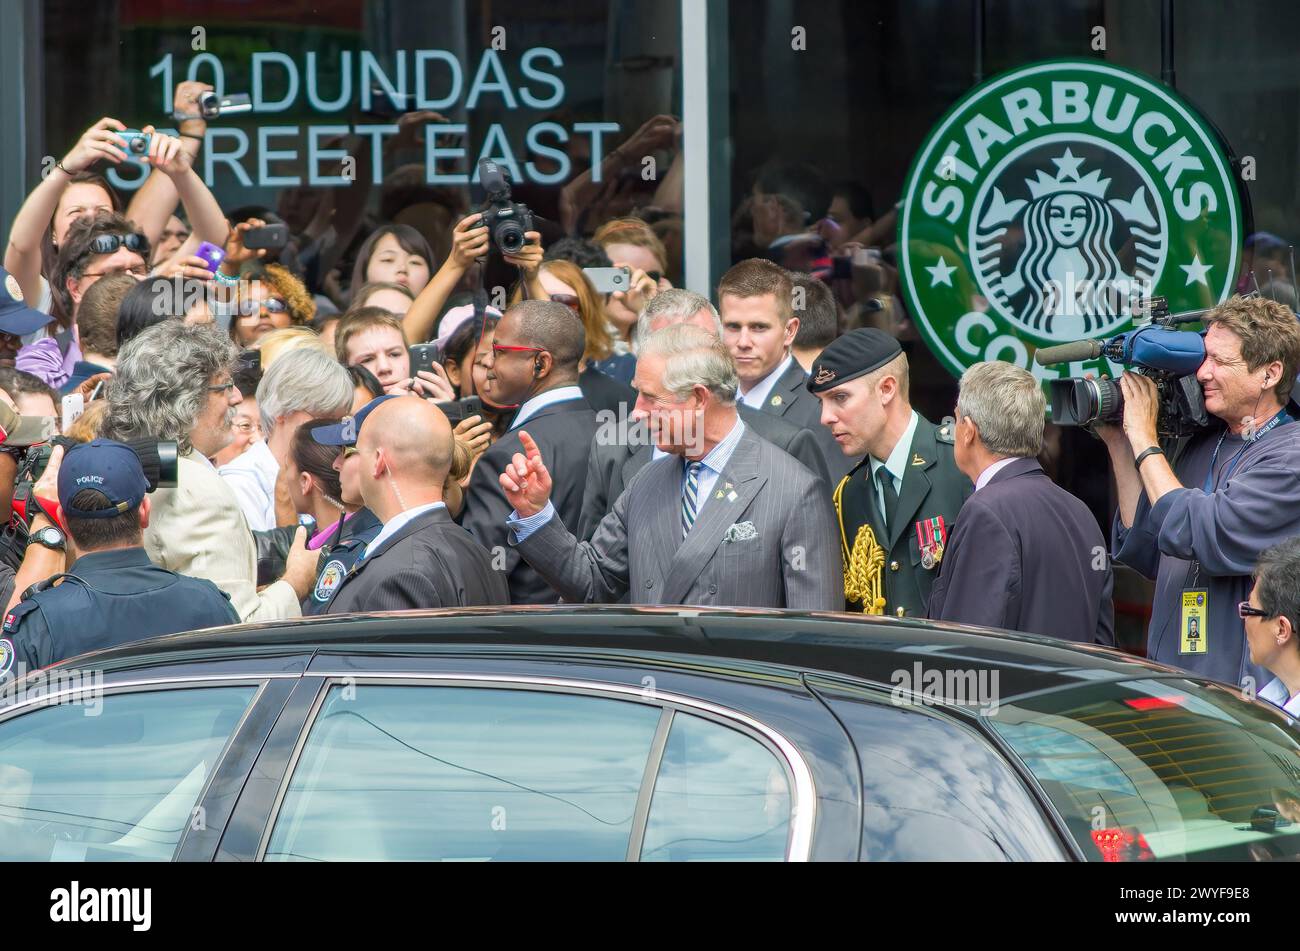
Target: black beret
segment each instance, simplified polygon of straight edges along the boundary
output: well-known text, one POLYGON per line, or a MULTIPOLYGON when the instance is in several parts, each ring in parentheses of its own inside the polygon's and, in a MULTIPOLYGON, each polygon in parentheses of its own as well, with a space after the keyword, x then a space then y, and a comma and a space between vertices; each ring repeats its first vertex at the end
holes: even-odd
POLYGON ((877 328, 860 328, 841 335, 822 351, 814 363, 806 385, 810 393, 822 392, 878 369, 896 358, 903 349, 896 338, 877 328))

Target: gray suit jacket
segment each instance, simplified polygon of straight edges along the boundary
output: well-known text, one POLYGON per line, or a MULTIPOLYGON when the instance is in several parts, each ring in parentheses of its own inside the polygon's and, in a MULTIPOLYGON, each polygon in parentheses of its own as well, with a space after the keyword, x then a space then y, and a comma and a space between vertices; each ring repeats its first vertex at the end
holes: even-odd
MULTIPOLYGON (((652 460, 654 449, 645 426, 628 423, 626 434, 621 427, 612 434, 598 412, 598 420, 602 421, 591 446, 581 512, 577 526, 577 537, 589 541, 601 521, 632 478, 652 460)), ((825 487, 830 486, 829 477, 821 451, 810 432, 775 416, 738 403, 739 416, 747 428, 796 459, 821 479, 825 487)))
POLYGON ((829 476, 828 485, 835 486, 862 458, 846 456, 827 428, 821 424, 821 401, 806 389, 807 374, 797 361, 792 361, 784 374, 779 378, 762 406, 762 410, 810 431, 822 454, 829 476))
POLYGON ((577 540, 557 516, 517 545, 519 551, 567 601, 611 603, 628 593, 632 603, 793 608, 811 610, 841 610, 843 606, 842 568, 834 512, 820 480, 802 465, 746 428, 731 458, 701 508, 690 535, 682 541, 680 523, 682 460, 675 456, 654 461, 636 474, 588 543, 577 540))

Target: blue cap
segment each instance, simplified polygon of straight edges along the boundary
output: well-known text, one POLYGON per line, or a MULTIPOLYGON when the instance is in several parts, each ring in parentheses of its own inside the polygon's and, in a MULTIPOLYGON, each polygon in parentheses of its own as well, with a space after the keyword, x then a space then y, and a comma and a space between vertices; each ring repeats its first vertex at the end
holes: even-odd
POLYGON ((324 446, 355 446, 358 435, 365 420, 374 409, 387 400, 401 398, 395 394, 386 394, 375 398, 360 409, 354 416, 344 417, 339 424, 311 428, 311 435, 314 441, 324 446))
POLYGON ((24 295, 17 279, 0 267, 0 332, 18 336, 29 334, 46 325, 55 318, 50 315, 28 306, 24 301, 24 295))
POLYGON ((148 484, 139 457, 130 447, 119 442, 101 438, 68 449, 60 466, 57 483, 60 504, 67 515, 80 518, 111 518, 125 513, 139 506, 148 491, 148 484), (84 489, 94 489, 104 494, 113 505, 109 508, 86 510, 74 508, 71 503, 74 496, 84 489))

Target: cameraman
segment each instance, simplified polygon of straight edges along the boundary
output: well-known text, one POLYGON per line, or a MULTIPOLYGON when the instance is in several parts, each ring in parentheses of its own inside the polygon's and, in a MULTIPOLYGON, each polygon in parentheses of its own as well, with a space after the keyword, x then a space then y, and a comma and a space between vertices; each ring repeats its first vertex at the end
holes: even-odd
POLYGON ((239 619, 227 596, 209 581, 186 577, 152 565, 143 547, 143 532, 149 521, 148 484, 139 458, 129 446, 108 440, 100 439, 68 449, 57 471, 58 497, 78 556, 67 571, 32 586, 5 617, 2 634, 14 645, 8 655, 24 662, 31 671, 83 653, 149 637, 235 623, 239 619))
POLYGON ((1123 425, 1096 426, 1109 451, 1120 497, 1111 539, 1113 557, 1157 582, 1147 643, 1147 657, 1227 683, 1241 684, 1248 675, 1258 683, 1265 672, 1250 662, 1237 604, 1249 596, 1253 566, 1263 550, 1300 531, 1300 426, 1292 425, 1300 409, 1289 397, 1300 365, 1300 324, 1288 308, 1266 298, 1234 296, 1205 315, 1205 358, 1196 374, 1215 425, 1185 441, 1167 458, 1157 439, 1158 395, 1153 380, 1126 371, 1120 382, 1124 396, 1123 425))

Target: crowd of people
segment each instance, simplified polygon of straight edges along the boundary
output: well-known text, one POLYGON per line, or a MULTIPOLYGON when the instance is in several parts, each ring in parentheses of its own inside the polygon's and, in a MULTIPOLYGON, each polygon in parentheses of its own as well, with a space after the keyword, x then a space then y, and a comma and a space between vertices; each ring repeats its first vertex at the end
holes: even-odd
MULTIPOLYGON (((517 249, 501 249, 480 214, 461 199, 387 187, 376 219, 354 197, 314 195, 315 207, 222 209, 195 171, 203 120, 186 119, 177 138, 149 129, 148 177, 127 208, 96 167, 126 161, 122 122, 106 117, 93 125, 32 192, 11 224, 0 282, 0 499, 14 512, 0 547, 0 596, 6 603, 0 665, 37 667, 126 640, 229 623, 392 609, 585 602, 790 608, 973 623, 1093 644, 1114 645, 1114 561, 1156 580, 1147 655, 1229 684, 1269 683, 1265 698, 1290 706, 1300 694, 1300 505, 1300 408, 1290 400, 1300 363, 1300 324, 1289 306, 1262 296, 1233 297, 1206 315, 1206 360, 1196 375, 1214 424, 1176 445, 1160 441, 1154 383, 1125 373, 1123 424, 1099 425, 1119 499, 1109 540, 1086 505, 1054 482, 1042 465, 1046 405, 1038 380, 1010 363, 978 363, 962 375, 950 416, 930 420, 913 407, 913 389, 932 385, 937 366, 912 346, 889 260, 892 213, 876 218, 861 186, 821 187, 798 165, 763 169, 737 215, 736 262, 712 288, 679 285, 680 207, 667 180, 645 202, 601 215, 612 197, 580 177, 562 191, 557 227, 537 227, 517 249), (603 291, 591 269, 624 268, 626 286, 603 291), (448 213, 406 216, 406 206, 424 203, 448 213)), ((657 116, 609 161, 673 139, 672 119, 657 116)), ((177 91, 178 110, 204 89, 186 82, 177 91)))

